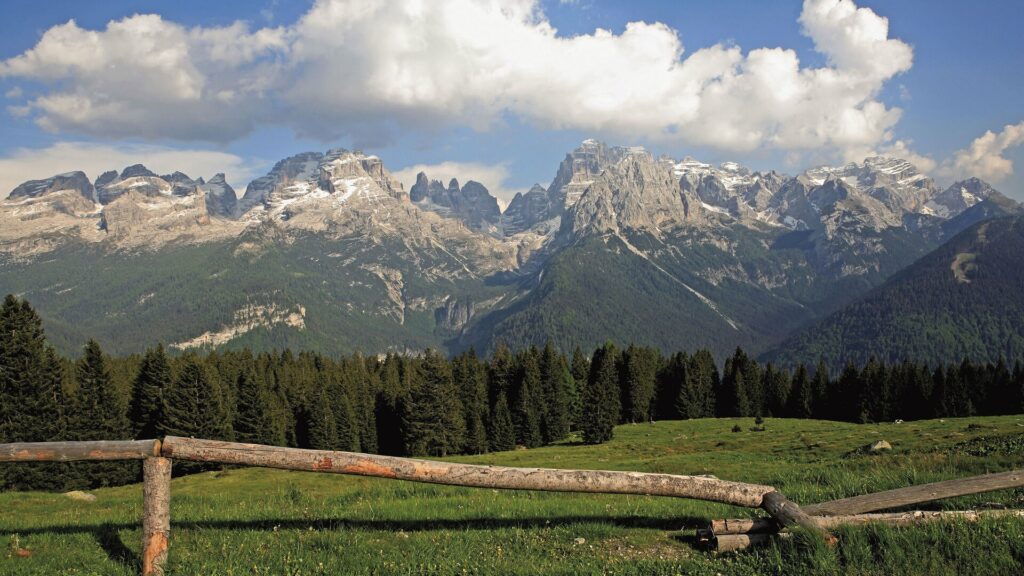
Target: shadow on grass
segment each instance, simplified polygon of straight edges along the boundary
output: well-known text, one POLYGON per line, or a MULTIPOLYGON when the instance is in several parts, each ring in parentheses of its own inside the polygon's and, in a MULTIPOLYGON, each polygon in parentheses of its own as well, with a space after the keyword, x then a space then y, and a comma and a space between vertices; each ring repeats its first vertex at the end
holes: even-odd
POLYGON ((94 537, 99 545, 105 552, 111 561, 125 565, 136 566, 140 565, 141 560, 137 554, 126 546, 120 536, 119 531, 123 529, 130 529, 137 526, 122 525, 106 523, 99 526, 90 527, 94 537))
MULTIPOLYGON (((625 528, 642 528, 673 531, 707 525, 707 517, 686 516, 670 519, 639 516, 632 517, 612 518, 597 516, 563 516, 504 519, 487 518, 422 520, 356 520, 339 518, 315 519, 208 520, 195 521, 191 520, 175 521, 172 516, 171 529, 284 530, 292 529, 341 530, 361 530, 395 532, 402 531, 407 533, 440 530, 485 530, 510 528, 525 529, 535 529, 575 524, 599 524, 625 528)), ((122 561, 138 560, 133 553, 125 547, 118 534, 119 530, 140 529, 140 523, 116 523, 44 526, 16 529, 0 528, 0 535, 64 534, 91 533, 113 560, 122 561)))

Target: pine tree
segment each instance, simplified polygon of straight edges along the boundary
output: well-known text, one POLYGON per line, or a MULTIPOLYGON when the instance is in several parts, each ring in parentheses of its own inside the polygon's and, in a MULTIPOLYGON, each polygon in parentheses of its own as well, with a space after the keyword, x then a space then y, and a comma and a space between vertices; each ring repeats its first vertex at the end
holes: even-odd
POLYGON ((612 439, 615 426, 618 422, 621 410, 618 377, 618 352, 613 344, 607 343, 595 351, 590 367, 590 372, 583 402, 587 417, 582 424, 583 440, 589 444, 598 444, 612 439))
POLYGON ((512 408, 512 417, 517 444, 531 448, 540 446, 543 442, 540 427, 541 414, 538 413, 536 395, 540 394, 541 380, 540 368, 533 354, 527 353, 518 356, 519 367, 517 381, 512 408))
POLYGON ((265 389, 263 381, 257 377, 254 370, 248 369, 240 372, 237 379, 237 385, 238 403, 233 426, 236 440, 240 442, 270 445, 278 445, 283 444, 284 438, 274 426, 272 410, 268 391, 265 389))
POLYGON ((813 385, 810 379, 805 365, 801 363, 798 365, 793 377, 791 391, 787 402, 786 415, 792 418, 811 418, 813 414, 813 406, 814 394, 813 385))
POLYGON ((361 449, 359 442, 359 429, 354 410, 347 394, 343 394, 338 397, 337 401, 332 407, 332 411, 335 421, 336 428, 337 450, 350 451, 360 451, 361 449))
POLYGON ((320 450, 339 450, 338 426, 331 405, 330 397, 327 390, 323 388, 307 408, 306 413, 306 425, 309 448, 320 450))
POLYGON ((542 401, 545 408, 541 428, 543 443, 551 443, 563 439, 568 436, 570 428, 572 398, 575 394, 575 384, 564 358, 549 342, 542 352, 540 368, 542 385, 542 401))
POLYGON ((831 386, 829 371, 827 366, 823 360, 819 360, 817 365, 812 383, 813 395, 812 413, 814 418, 822 419, 827 417, 827 408, 828 396, 831 386))
POLYGON ((715 391, 720 387, 718 370, 713 356, 709 350, 703 349, 697 351, 694 355, 689 357, 684 388, 687 399, 687 410, 685 417, 694 419, 700 418, 715 417, 716 403, 715 391))
POLYGON ((622 356, 622 389, 621 398, 623 414, 621 420, 632 423, 649 421, 651 417, 651 406, 654 396, 656 374, 659 361, 657 350, 638 347, 630 345, 622 356))
POLYGON ((473 349, 457 357, 453 362, 453 378, 459 390, 465 419, 465 441, 460 451, 471 454, 480 454, 486 452, 488 447, 488 440, 485 422, 488 418, 488 399, 486 375, 486 370, 477 357, 473 349))
POLYGON ((163 435, 228 440, 232 439, 232 428, 224 406, 219 384, 210 375, 200 359, 194 356, 189 356, 184 359, 177 376, 163 393, 163 412, 165 417, 160 429, 163 435))
POLYGON ((138 373, 133 382, 131 402, 129 408, 129 417, 133 430, 133 437, 139 439, 157 438, 160 434, 163 417, 163 405, 162 396, 165 389, 170 385, 172 377, 169 361, 162 345, 158 345, 155 349, 147 350, 142 360, 138 373))
POLYGON ((763 403, 765 411, 765 416, 772 416, 776 417, 789 416, 790 412, 787 404, 791 398, 791 393, 795 393, 795 382, 791 383, 788 373, 775 367, 772 363, 767 363, 762 375, 763 383, 762 388, 766 396, 763 403))
POLYGON ((738 347, 733 357, 726 360, 725 373, 721 383, 722 392, 717 396, 721 401, 717 404, 719 409, 719 416, 733 417, 754 415, 753 404, 749 397, 748 384, 746 380, 749 373, 748 365, 749 361, 746 354, 738 347))
POLYGON ((570 430, 581 430, 583 414, 583 398, 585 389, 589 375, 589 358, 582 352, 581 348, 577 346, 573 352, 570 369, 575 389, 574 395, 570 400, 570 430))
POLYGON ((685 390, 685 382, 687 378, 688 364, 688 355, 683 352, 678 352, 671 355, 657 371, 656 397, 653 417, 664 420, 671 420, 685 418, 689 408, 689 398, 685 390))
MULTIPOLYGON (((99 345, 95 340, 89 340, 84 349, 82 358, 77 362, 75 369, 75 379, 77 386, 68 416, 67 434, 69 440, 83 441, 128 439, 130 435, 130 425, 124 408, 119 401, 113 387, 107 362, 99 345)), ((113 486, 131 482, 137 475, 137 466, 124 462, 91 463, 86 467, 78 467, 71 474, 85 486, 113 486)))
POLYGON ((489 447, 491 451, 502 451, 513 450, 515 447, 515 440, 514 429, 510 412, 505 394, 501 392, 495 404, 495 408, 491 417, 491 424, 489 440, 489 447))
MULTIPOLYGON (((17 442, 59 441, 67 438, 60 361, 46 342, 41 320, 27 301, 21 301, 13 296, 7 296, 0 308, 0 443, 17 442)), ((64 470, 61 465, 50 463, 28 463, 15 466, 0 466, 0 486, 21 490, 53 490, 62 488, 65 482, 64 470)))
POLYGON ((403 420, 407 451, 411 454, 433 455, 443 457, 458 450, 463 443, 465 422, 457 389, 454 384, 450 365, 438 352, 428 349, 416 366, 415 380, 410 387, 408 402, 404 403, 403 420))

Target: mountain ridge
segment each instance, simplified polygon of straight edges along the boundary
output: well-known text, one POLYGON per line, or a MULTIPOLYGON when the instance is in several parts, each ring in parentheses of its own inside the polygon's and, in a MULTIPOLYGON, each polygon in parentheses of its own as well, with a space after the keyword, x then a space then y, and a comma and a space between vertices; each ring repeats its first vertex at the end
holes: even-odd
MULTIPOLYGON (((589 139, 565 156, 550 184, 517 194, 503 213, 484 184, 453 179, 447 186, 421 173, 409 192, 390 174, 379 157, 342 149, 297 154, 279 161, 267 174, 251 181, 240 199, 221 173, 206 181, 177 171, 160 177, 140 164, 103 174, 92 183, 80 172, 19 185, 19 194, 0 203, 0 289, 40 295, 42 316, 62 326, 73 315, 102 332, 115 325, 131 331, 134 303, 123 321, 104 318, 102 309, 118 298, 96 285, 105 298, 78 297, 56 270, 31 265, 51 258, 74 270, 74 257, 111 271, 130 300, 182 309, 196 308, 193 299, 212 297, 224 307, 208 317, 185 315, 180 328, 156 329, 150 341, 191 342, 205 334, 233 334, 232 325, 245 324, 244 334, 216 342, 229 346, 263 337, 269 345, 293 341, 327 350, 339 345, 382 351, 429 346, 490 349, 499 343, 535 345, 553 337, 560 346, 589 345, 622 335, 641 339, 644 330, 662 330, 645 341, 670 349, 712 340, 720 352, 742 342, 757 352, 783 339, 794 326, 833 311, 941 244, 959 228, 1018 206, 981 181, 963 181, 943 190, 905 160, 876 157, 838 167, 813 168, 795 176, 753 171, 731 162, 715 167, 690 158, 655 157, 644 148, 611 146, 589 139), (168 269, 194 269, 193 287, 168 277, 171 288, 154 285, 144 275, 157 262, 168 269), (242 300, 218 279, 228 277, 248 278, 245 266, 267 266, 267 272, 242 300), (366 346, 320 321, 332 319, 364 330, 366 346), (189 253, 215 255, 222 269, 166 259, 190 259, 189 253), (597 335, 598 314, 620 316, 619 328, 597 335), (300 310, 307 310, 301 323, 268 320, 300 310), (604 281, 586 266, 605 266, 604 281), (597 302, 613 292, 622 302, 597 302), (646 324, 643 329, 623 328, 622 322, 646 324), (292 312, 253 315, 253 309, 292 312), (561 288, 581 284, 582 291, 561 288)), ((121 350, 140 343, 123 341, 121 350)))

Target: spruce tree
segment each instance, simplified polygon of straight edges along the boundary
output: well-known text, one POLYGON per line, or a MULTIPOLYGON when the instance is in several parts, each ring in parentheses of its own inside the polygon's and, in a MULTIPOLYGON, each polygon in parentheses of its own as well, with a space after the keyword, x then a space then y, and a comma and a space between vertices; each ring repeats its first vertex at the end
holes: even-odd
POLYGON ((478 454, 486 452, 488 447, 488 439, 485 422, 488 418, 488 399, 486 369, 479 361, 474 350, 470 350, 454 359, 453 364, 453 378, 459 390, 465 421, 465 437, 461 452, 472 454, 478 454))
POLYGON ((650 411, 655 389, 655 381, 658 364, 657 350, 630 345, 622 356, 622 421, 632 423, 649 421, 651 417, 650 411))
POLYGON ((132 395, 129 407, 129 413, 134 439, 150 439, 159 437, 163 418, 163 392, 170 385, 172 377, 169 361, 162 345, 158 345, 155 349, 147 350, 132 385, 132 395))
POLYGON ((232 427, 224 408, 219 383, 214 380, 200 359, 194 356, 189 356, 183 359, 177 376, 163 393, 163 406, 164 420, 161 426, 162 435, 228 440, 232 439, 232 427))
POLYGON ((542 401, 545 408, 541 429, 544 444, 561 440, 568 436, 570 426, 572 398, 575 394, 575 384, 564 358, 549 342, 542 352, 540 367, 542 387, 542 401))
POLYGON ((437 351, 427 350, 422 359, 416 363, 415 380, 410 387, 408 402, 404 402, 403 421, 407 449, 410 454, 444 456, 456 452, 463 443, 465 424, 458 392, 452 379, 451 365, 437 351))
POLYGON ((336 427, 337 449, 347 451, 359 451, 361 450, 358 424, 352 404, 347 394, 343 394, 338 397, 336 402, 332 407, 336 427))
MULTIPOLYGON (((64 417, 64 401, 60 361, 46 342, 41 320, 28 302, 9 295, 0 307, 0 443, 22 442, 58 441, 66 439, 66 423, 64 417)), ((53 490, 62 488, 66 480, 64 466, 52 463, 26 463, 15 466, 0 466, 0 486, 21 490, 53 490)))
POLYGON ((715 391, 720 387, 718 370, 713 356, 709 350, 703 349, 698 351, 688 359, 684 388, 687 399, 687 407, 686 418, 703 418, 714 417, 716 412, 716 400, 715 391))
POLYGON ((590 367, 590 372, 583 402, 587 416, 582 423, 583 441, 589 444, 598 444, 612 439, 615 426, 618 422, 621 410, 618 377, 618 352, 613 344, 607 343, 595 351, 590 367))
POLYGON ((831 386, 829 370, 823 359, 819 361, 815 369, 815 373, 812 382, 813 397, 812 412, 814 418, 822 419, 827 418, 827 404, 831 386))
POLYGON ((510 411, 506 397, 504 392, 500 392, 498 396, 493 413, 491 417, 491 427, 489 431, 489 447, 492 452, 512 450, 515 448, 515 435, 510 411))
POLYGON ((338 428, 327 389, 321 389, 318 395, 312 400, 305 413, 306 417, 307 440, 309 448, 319 450, 339 450, 338 428))
POLYGON ((685 391, 686 374, 688 367, 688 355, 684 352, 677 352, 670 356, 658 371, 657 376, 656 398, 653 417, 664 420, 671 420, 685 418, 689 408, 689 397, 685 391))
MULTIPOLYGON (((81 359, 76 363, 75 372, 76 390, 71 403, 72 408, 69 412, 67 430, 69 440, 80 441, 111 440, 126 439, 131 436, 129 422, 124 408, 119 401, 112 385, 110 371, 100 346, 95 340, 89 340, 85 347, 81 359)), ((137 466, 130 462, 101 462, 77 467, 72 474, 85 486, 113 486, 131 482, 137 476, 137 466)))
POLYGON ((797 367, 792 380, 791 392, 788 399, 786 413, 787 416, 793 418, 811 418, 813 414, 814 388, 805 365, 801 363, 797 367))
POLYGON ((540 394, 541 380, 540 368, 533 354, 525 353, 517 358, 519 365, 518 375, 512 408, 512 417, 517 444, 531 448, 540 446, 543 441, 540 428, 541 414, 538 413, 536 395, 540 394))
POLYGON ((778 417, 789 416, 789 410, 787 404, 795 390, 795 383, 791 383, 788 373, 775 367, 772 363, 767 363, 762 375, 763 383, 762 388, 766 397, 763 403, 765 411, 764 416, 771 416, 778 417))
POLYGON ((749 398, 750 390, 746 380, 749 373, 748 366, 749 361, 746 355, 741 349, 737 348, 734 356, 726 360, 725 371, 721 384, 722 392, 719 396, 719 416, 733 417, 754 415, 753 404, 749 398))
POLYGON ((268 392, 264 386, 264 382, 256 376, 255 370, 245 369, 238 374, 237 383, 238 404, 235 414, 234 425, 235 439, 240 442, 270 445, 279 445, 283 443, 284 439, 275 428, 273 420, 273 413, 268 392))
POLYGON ((589 376, 589 359, 583 352, 578 345, 574 350, 572 357, 570 369, 572 378, 575 385, 575 395, 572 399, 572 403, 570 407, 570 430, 581 430, 583 415, 583 400, 584 392, 589 376))

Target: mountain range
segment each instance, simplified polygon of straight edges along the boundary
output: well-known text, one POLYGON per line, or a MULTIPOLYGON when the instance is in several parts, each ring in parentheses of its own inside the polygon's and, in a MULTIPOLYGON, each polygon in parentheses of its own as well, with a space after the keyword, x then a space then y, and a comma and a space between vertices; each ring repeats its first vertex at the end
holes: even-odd
POLYGON ((135 352, 159 341, 179 350, 201 347, 303 348, 324 351, 402 352, 432 347, 455 351, 473 346, 485 353, 501 342, 515 347, 552 341, 563 348, 590 347, 608 340, 655 345, 667 350, 707 347, 722 355, 737 346, 764 354, 858 299, 933 250, 990 219, 1019 212, 1019 205, 980 180, 970 179, 942 188, 906 160, 882 157, 790 175, 753 171, 731 162, 715 166, 689 158, 656 157, 640 147, 615 147, 588 139, 564 158, 551 182, 515 196, 504 211, 482 182, 438 181, 423 173, 407 192, 376 156, 340 149, 299 154, 278 162, 269 173, 250 182, 240 198, 221 173, 207 180, 177 172, 160 176, 138 164, 91 179, 79 171, 21 184, 0 205, 0 290, 25 296, 42 313, 51 341, 70 352, 92 336, 113 353, 135 352))

